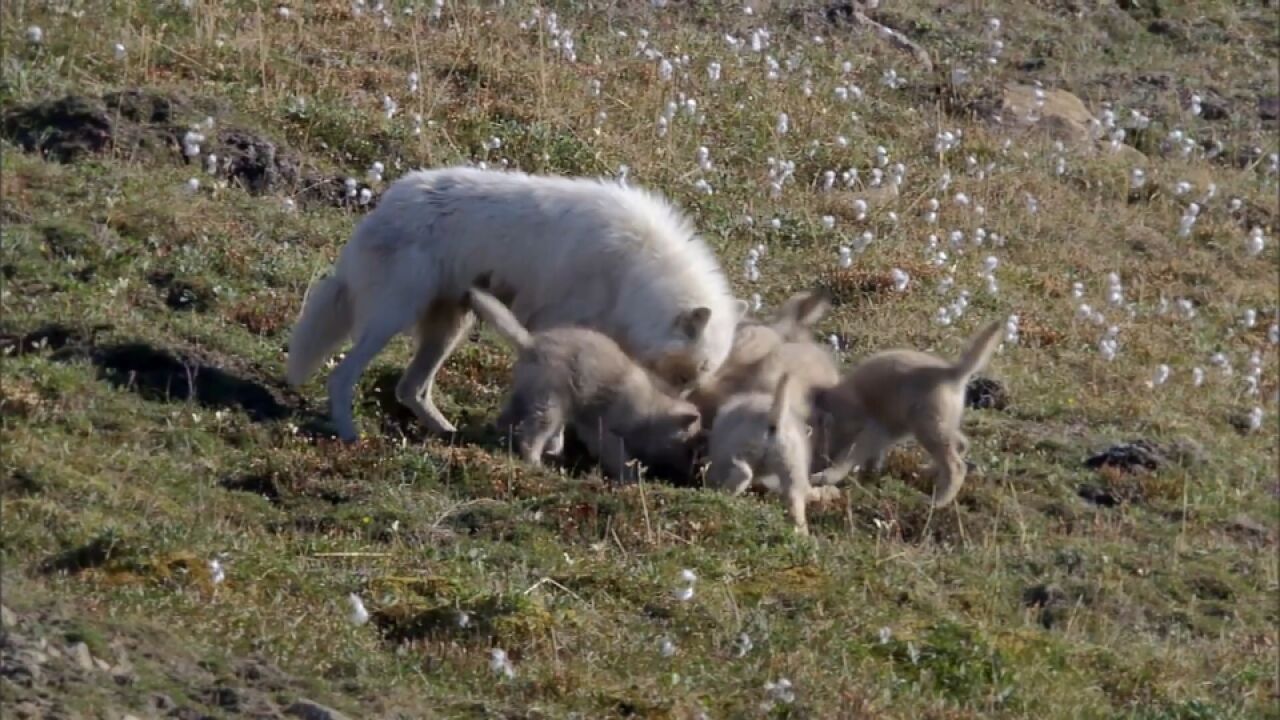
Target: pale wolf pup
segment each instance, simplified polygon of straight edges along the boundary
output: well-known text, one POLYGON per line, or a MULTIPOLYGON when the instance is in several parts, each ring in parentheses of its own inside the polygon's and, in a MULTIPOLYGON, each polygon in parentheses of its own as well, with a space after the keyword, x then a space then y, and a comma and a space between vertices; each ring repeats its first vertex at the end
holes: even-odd
POLYGON ((518 351, 512 390, 496 424, 502 429, 515 428, 522 459, 537 466, 548 444, 569 423, 611 476, 633 480, 638 473, 633 460, 670 467, 688 467, 692 461, 693 440, 700 430, 699 413, 693 404, 667 393, 647 371, 629 358, 611 338, 588 328, 559 327, 530 334, 495 296, 477 289, 470 292, 467 300, 475 313, 518 351))
POLYGON ((785 497, 797 533, 808 534, 806 507, 808 502, 826 497, 821 490, 811 488, 809 475, 811 452, 809 433, 805 418, 790 395, 793 383, 789 375, 783 374, 777 382, 772 394, 755 392, 731 396, 720 408, 717 421, 710 431, 708 455, 710 460, 707 476, 709 487, 739 495, 754 483, 767 488, 785 497))
POLYGON ((355 344, 328 378, 330 411, 341 439, 354 442, 358 436, 351 411, 355 383, 370 362, 395 335, 411 330, 417 339, 416 352, 397 385, 396 395, 430 431, 446 433, 455 429, 434 405, 430 394, 438 370, 473 320, 462 299, 473 285, 488 287, 508 305, 520 323, 533 330, 562 326, 586 326, 610 336, 628 354, 679 386, 692 385, 717 369, 728 355, 736 324, 746 304, 734 298, 714 255, 679 211, 654 193, 595 180, 454 167, 411 172, 393 183, 341 251, 333 273, 311 285, 289 342, 286 377, 293 386, 303 383, 348 336, 355 344))
POLYGON ((985 368, 1000 343, 1001 321, 995 321, 978 331, 959 360, 953 363, 927 353, 910 350, 891 350, 874 354, 853 367, 835 387, 815 392, 815 414, 821 418, 820 440, 815 441, 815 454, 829 458, 832 464, 812 479, 815 484, 835 484, 857 467, 867 476, 879 470, 888 449, 911 434, 934 460, 935 483, 932 505, 942 507, 950 503, 959 492, 966 476, 964 457, 970 444, 960 428, 964 406, 965 389, 970 377, 985 368))
POLYGON ((827 348, 813 341, 811 328, 829 308, 829 300, 819 292, 804 291, 792 296, 776 311, 768 322, 744 321, 739 324, 729 356, 717 371, 688 396, 701 410, 704 425, 713 426, 719 407, 733 396, 745 393, 771 393, 785 373, 791 377, 789 396, 803 416, 807 415, 809 398, 814 388, 832 386, 840 380, 839 369, 835 359, 827 348))

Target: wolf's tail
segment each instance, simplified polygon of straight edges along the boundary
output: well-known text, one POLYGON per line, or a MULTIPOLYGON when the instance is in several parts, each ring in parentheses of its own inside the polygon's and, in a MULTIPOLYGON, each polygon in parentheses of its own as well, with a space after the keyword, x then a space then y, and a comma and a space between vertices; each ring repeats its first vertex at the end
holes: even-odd
POLYGON ((339 276, 331 275, 316 281, 308 290, 304 298, 302 310, 289 339, 286 367, 286 380, 293 386, 301 385, 334 351, 350 334, 353 323, 352 305, 347 288, 339 276))
POLYGON ((528 331, 502 302, 487 292, 473 287, 468 291, 467 302, 478 316, 496 330, 498 334, 519 351, 529 350, 533 345, 533 338, 528 331))
POLYGON ((784 415, 788 410, 790 382, 790 376, 784 373, 780 378, 774 392, 772 405, 770 411, 770 428, 772 432, 776 432, 782 421, 784 415))
POLYGON ((972 339, 969 346, 958 361, 952 366, 951 376, 956 382, 967 383, 970 377, 985 368, 1000 343, 1001 321, 997 320, 992 322, 980 330, 972 339))

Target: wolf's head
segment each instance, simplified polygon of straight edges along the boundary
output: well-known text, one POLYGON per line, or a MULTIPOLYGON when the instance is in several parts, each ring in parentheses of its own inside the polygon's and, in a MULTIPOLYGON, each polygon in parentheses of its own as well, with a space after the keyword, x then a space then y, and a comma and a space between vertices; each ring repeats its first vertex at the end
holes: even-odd
POLYGON ((706 307, 691 308, 678 314, 671 325, 669 339, 649 362, 650 369, 679 392, 686 393, 699 385, 717 371, 729 356, 733 343, 735 330, 740 317, 747 311, 747 303, 736 299, 730 311, 718 314, 706 307))

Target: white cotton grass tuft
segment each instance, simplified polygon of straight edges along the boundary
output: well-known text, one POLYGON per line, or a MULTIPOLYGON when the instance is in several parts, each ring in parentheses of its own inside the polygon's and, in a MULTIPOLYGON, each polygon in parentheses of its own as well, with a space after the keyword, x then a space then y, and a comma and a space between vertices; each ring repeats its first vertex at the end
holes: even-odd
POLYGON ((694 597, 694 587, 697 581, 697 576, 691 569, 684 569, 679 573, 674 594, 676 599, 682 602, 686 602, 690 600, 694 597))
POLYGON ((1200 387, 1204 383, 1206 375, 1202 367, 1194 367, 1191 372, 1192 378, 1192 383, 1194 387, 1200 387))
POLYGON ((42 43, 44 39, 44 31, 40 26, 32 25, 26 29, 25 35, 28 42, 35 45, 38 45, 42 43))
POLYGON ((348 595, 348 603, 350 608, 349 621, 354 625, 361 626, 369 621, 370 616, 361 598, 354 592, 348 595))
POLYGON ((847 269, 851 267, 853 263, 852 250, 847 246, 841 246, 838 251, 838 264, 840 268, 847 269))
POLYGON ((794 702, 795 698, 793 687, 791 681, 785 677, 775 681, 770 681, 765 683, 764 689, 769 699, 770 703, 790 704, 794 702))
POLYGON ((659 654, 665 658, 669 658, 675 655, 677 651, 675 643, 668 637, 665 636, 659 639, 659 654))
POLYGON ((1246 242, 1246 251, 1251 257, 1259 255, 1265 248, 1265 238, 1261 227, 1255 226, 1250 230, 1248 238, 1246 242))
POLYGON ((788 114, 784 112, 780 112, 777 117, 775 128, 776 133, 780 135, 784 135, 788 133, 790 128, 790 119, 788 114))
POLYGON ((1255 406, 1249 413, 1246 419, 1248 429, 1252 432, 1260 430, 1263 424, 1264 416, 1263 408, 1255 406))
POLYGON ((734 652, 736 657, 741 658, 746 656, 753 649, 754 645, 750 637, 746 632, 742 632, 736 637, 734 645, 734 652))
POLYGON ((215 558, 209 561, 208 566, 210 574, 210 580, 215 585, 221 584, 225 579, 225 571, 219 559, 215 558))
POLYGON ((511 679, 515 677, 515 670, 505 650, 498 648, 492 648, 490 651, 490 659, 489 666, 491 671, 507 679, 511 679))
POLYGON ((200 190, 200 179, 193 177, 186 180, 185 186, 188 192, 195 193, 200 190))
POLYGON ((1171 368, 1166 364, 1160 364, 1155 369, 1151 379, 1146 383, 1149 388, 1157 387, 1166 383, 1169 379, 1171 375, 1171 368))
POLYGON ((1008 317, 1005 324, 1005 329, 1004 338, 1005 342, 1012 344, 1018 343, 1020 336, 1020 318, 1016 313, 1008 317))
POLYGON ((890 275, 894 290, 898 292, 905 292, 910 282, 910 276, 903 270, 895 267, 890 271, 890 275))

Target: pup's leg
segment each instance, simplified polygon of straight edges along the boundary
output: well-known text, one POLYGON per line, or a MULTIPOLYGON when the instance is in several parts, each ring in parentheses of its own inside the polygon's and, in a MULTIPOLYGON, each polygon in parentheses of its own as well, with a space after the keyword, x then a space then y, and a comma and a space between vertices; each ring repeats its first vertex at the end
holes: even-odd
POLYGON ((327 383, 331 416, 335 423, 338 435, 344 442, 355 442, 359 436, 353 418, 353 403, 355 386, 360 376, 372 360, 392 338, 410 325, 414 312, 414 308, 383 306, 378 308, 379 313, 368 319, 360 331, 356 343, 330 375, 327 383))
POLYGON ((856 438, 853 456, 853 466, 859 468, 860 476, 864 482, 873 478, 881 472, 887 451, 893 440, 879 425, 870 422, 856 438))
POLYGON ((538 403, 520 425, 519 438, 522 458, 531 465, 540 466, 545 447, 552 436, 563 429, 563 415, 559 406, 553 403, 538 403))
POLYGON ((804 471, 795 473, 783 473, 784 492, 789 508, 789 512, 794 523, 796 532, 802 535, 808 535, 806 510, 809 500, 811 487, 808 480, 808 472, 804 471))
POLYGON ((550 439, 546 447, 545 452, 550 455, 559 456, 563 451, 565 441, 564 430, 562 427, 561 430, 550 439))
POLYGON ((951 431, 940 423, 930 422, 917 429, 916 438, 931 456, 934 462, 935 485, 933 495, 933 506, 938 509, 951 503, 959 492, 964 482, 967 470, 960 450, 962 446, 967 447, 967 440, 951 431))
POLYGON ((474 322, 474 314, 460 306, 437 303, 418 322, 418 348, 396 387, 397 399, 412 410, 419 420, 429 431, 440 434, 454 433, 456 429, 443 415, 434 404, 431 397, 436 373, 474 322))
POLYGON ((624 439, 606 428, 600 431, 599 440, 599 451, 597 457, 602 466, 609 475, 624 482, 636 482, 639 478, 639 471, 626 449, 624 439))
POLYGON ((521 391, 517 388, 508 398, 494 423, 495 427, 509 443, 513 437, 518 437, 520 428, 528 413, 527 404, 521 391))

